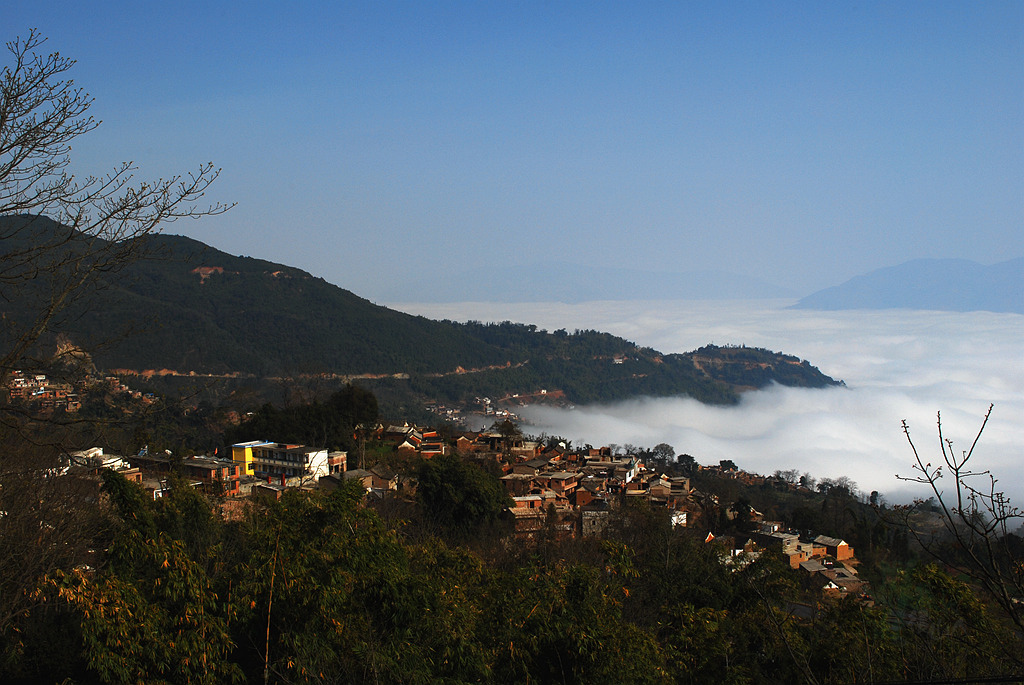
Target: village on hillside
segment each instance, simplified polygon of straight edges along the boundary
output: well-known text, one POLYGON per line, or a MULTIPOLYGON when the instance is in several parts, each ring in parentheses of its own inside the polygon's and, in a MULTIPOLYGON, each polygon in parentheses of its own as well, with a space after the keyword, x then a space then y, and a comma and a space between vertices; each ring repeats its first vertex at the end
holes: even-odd
MULTIPOLYGON (((667 511, 673 526, 708 528, 706 543, 717 545, 729 563, 746 564, 767 548, 780 553, 807 584, 827 596, 869 599, 867 582, 858 577, 855 551, 846 541, 807 530, 790 530, 785 522, 767 520, 757 510, 696 489, 690 476, 680 475, 673 455, 646 456, 626 453, 618 446, 571 448, 562 440, 531 440, 519 435, 509 421, 490 430, 459 433, 446 439, 436 430, 409 425, 378 425, 375 430, 376 453, 389 452, 405 463, 451 456, 488 465, 498 476, 511 503, 502 514, 513 537, 527 544, 546 530, 563 539, 600 536, 619 508, 641 503, 667 511), (711 521, 743 519, 744 525, 731 527, 731 533, 715 535, 711 521)), ((112 456, 97 447, 73 454, 67 473, 97 480, 101 469, 114 469, 155 499, 164 496, 171 485, 169 474, 173 469, 195 488, 221 498, 228 512, 247 497, 280 498, 286 490, 335 489, 348 480, 359 481, 369 506, 395 499, 415 502, 417 479, 379 462, 361 467, 347 452, 262 440, 234 443, 224 455, 177 457, 167 453, 151 454, 146 448, 134 455, 112 456)), ((749 473, 725 462, 709 466, 690 463, 693 472, 732 480, 741 485, 810 491, 806 486, 783 477, 749 473)))

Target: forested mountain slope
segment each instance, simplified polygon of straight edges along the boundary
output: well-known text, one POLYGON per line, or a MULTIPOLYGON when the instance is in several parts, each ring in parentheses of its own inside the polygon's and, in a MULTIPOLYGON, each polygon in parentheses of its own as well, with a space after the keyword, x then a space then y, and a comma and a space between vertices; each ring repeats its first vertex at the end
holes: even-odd
MULTIPOLYGON (((548 332, 524 324, 435 321, 379 306, 299 269, 255 258, 232 256, 194 240, 174 235, 153 235, 140 244, 145 256, 106 280, 93 296, 75 304, 43 337, 44 344, 53 346, 60 332, 91 353, 98 368, 144 370, 170 369, 178 373, 267 376, 325 375, 330 376, 399 376, 418 392, 454 400, 478 394, 526 391, 541 387, 562 390, 570 401, 610 400, 640 395, 687 394, 707 402, 733 402, 737 390, 772 383, 817 387, 836 383, 806 362, 760 349, 703 347, 698 353, 665 355, 598 331, 548 332)), ((28 317, 35 302, 25 298, 0 305, 11 322, 28 317)), ((34 218, 36 232, 60 229, 47 219, 34 218)), ((0 217, 0 222, 29 221, 29 217, 0 217)), ((45 292, 46 278, 41 276, 38 289, 45 292)))

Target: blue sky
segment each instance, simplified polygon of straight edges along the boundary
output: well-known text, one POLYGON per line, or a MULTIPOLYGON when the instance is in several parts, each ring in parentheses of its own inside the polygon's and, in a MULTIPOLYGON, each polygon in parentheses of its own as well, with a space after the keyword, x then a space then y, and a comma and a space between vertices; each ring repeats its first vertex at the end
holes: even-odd
POLYGON ((225 250, 295 265, 371 299, 387 283, 414 272, 457 281, 466 268, 544 265, 557 262, 666 271, 722 270, 759 277, 805 294, 866 271, 920 257, 964 257, 988 264, 1024 254, 1024 3, 624 3, 570 2, 62 3, 36 2, 5 9, 6 40, 35 27, 49 38, 48 47, 78 60, 73 78, 96 98, 93 112, 104 124, 75 147, 77 170, 103 173, 122 160, 135 160, 146 178, 187 171, 208 160, 224 168, 211 199, 239 203, 226 215, 167 227, 225 250))

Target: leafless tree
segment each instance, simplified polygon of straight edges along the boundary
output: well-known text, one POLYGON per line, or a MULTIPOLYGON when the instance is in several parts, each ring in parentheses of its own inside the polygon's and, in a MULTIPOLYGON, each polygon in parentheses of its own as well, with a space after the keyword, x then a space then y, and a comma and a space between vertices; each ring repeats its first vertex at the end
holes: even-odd
POLYGON ((913 475, 906 477, 896 476, 902 480, 927 485, 931 492, 930 500, 938 510, 943 535, 937 535, 934 527, 928 527, 918 513, 925 500, 897 509, 901 524, 905 525, 924 551, 940 562, 960 569, 984 589, 1018 630, 1024 631, 1024 619, 1021 602, 1024 598, 1024 562, 1019 553, 1019 542, 1012 533, 1019 526, 1024 515, 997 486, 998 480, 987 470, 976 470, 971 458, 993 410, 991 404, 969 449, 957 452, 951 439, 945 438, 940 413, 937 421, 941 460, 933 464, 921 455, 912 439, 907 421, 903 420, 903 430, 914 454, 913 475))
POLYGON ((67 569, 77 565, 87 568, 97 563, 98 554, 93 548, 103 528, 104 514, 98 505, 99 481, 85 470, 70 473, 63 464, 60 447, 16 443, 5 445, 0 462, 0 544, 4 552, 0 555, 0 635, 25 612, 38 602, 31 592, 43 574, 56 569, 67 569))
POLYGON ((147 237, 169 221, 220 213, 230 208, 222 204, 196 206, 220 171, 208 162, 194 172, 151 181, 135 181, 136 165, 126 161, 105 176, 77 177, 70 171, 72 141, 101 124, 89 114, 93 99, 66 76, 76 62, 57 53, 39 52, 46 39, 35 30, 6 44, 12 62, 0 71, 0 218, 6 218, 0 229, 0 299, 8 304, 29 293, 33 298, 33 315, 16 323, 5 316, 0 362, 0 377, 18 367, 61 312, 88 293, 97 280, 119 270, 139 258, 147 237))
POLYGON ((58 422, 41 421, 8 397, 7 386, 13 370, 29 371, 45 361, 36 348, 44 337, 59 331, 60 319, 108 277, 145 255, 147 237, 160 231, 165 222, 221 213, 230 207, 222 204, 196 206, 220 172, 211 164, 201 165, 195 172, 149 181, 137 181, 135 164, 125 162, 106 175, 75 177, 71 169, 72 142, 100 124, 89 113, 93 99, 67 76, 76 62, 55 52, 42 51, 45 39, 34 29, 25 37, 6 43, 10 63, 0 69, 0 551, 0 635, 27 608, 33 584, 46 572, 82 562, 92 529, 84 524, 97 512, 95 484, 63 476, 69 446, 58 422))

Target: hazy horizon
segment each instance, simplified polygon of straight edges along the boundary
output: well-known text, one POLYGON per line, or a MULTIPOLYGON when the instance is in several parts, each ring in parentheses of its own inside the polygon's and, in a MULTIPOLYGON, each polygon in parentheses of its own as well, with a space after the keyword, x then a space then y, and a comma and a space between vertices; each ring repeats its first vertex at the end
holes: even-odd
POLYGON ((33 26, 50 39, 43 47, 78 61, 70 77, 92 97, 99 129, 75 141, 73 171, 103 175, 124 160, 138 163, 140 180, 187 172, 210 160, 224 169, 207 199, 239 204, 224 215, 172 227, 223 250, 297 266, 370 299, 394 299, 395 272, 433 275, 419 289, 453 281, 473 299, 475 268, 520 268, 559 261, 594 269, 622 268, 675 274, 714 270, 764 281, 788 293, 807 294, 868 271, 918 258, 961 257, 989 265, 1024 253, 1024 3, 1014 1, 901 3, 514 3, 442 2, 250 3, 240 7, 192 3, 70 3, 41 0, 5 7, 5 41, 26 35, 33 26))
POLYGON ((1024 371, 1021 343, 1024 338, 1024 316, 1016 314, 964 313, 905 310, 824 312, 784 309, 790 300, 744 301, 593 302, 580 304, 394 304, 397 309, 434 318, 520 321, 551 330, 595 327, 667 353, 690 351, 706 343, 750 345, 795 354, 848 386, 821 390, 775 387, 745 394, 738 406, 722 407, 705 405, 688 398, 644 398, 567 410, 533 407, 522 412, 527 432, 557 434, 579 443, 653 446, 663 441, 709 465, 728 458, 746 470, 767 474, 793 468, 818 478, 848 476, 865 494, 876 489, 892 502, 929 494, 894 477, 911 475, 912 454, 900 425, 906 418, 918 448, 932 461, 939 457, 935 413, 942 412, 944 431, 958 449, 968 449, 991 402, 996 406, 974 457, 978 469, 990 469, 1018 504, 1024 497, 1024 483, 1015 479, 1024 438, 1024 371))

